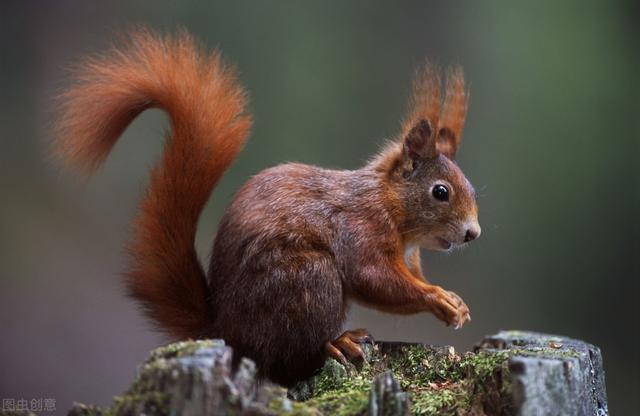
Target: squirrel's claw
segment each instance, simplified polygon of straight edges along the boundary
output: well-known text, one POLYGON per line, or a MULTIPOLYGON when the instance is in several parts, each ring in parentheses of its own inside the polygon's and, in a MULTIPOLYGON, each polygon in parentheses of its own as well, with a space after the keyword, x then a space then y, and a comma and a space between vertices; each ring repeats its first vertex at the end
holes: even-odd
POLYGON ((346 358, 339 349, 330 342, 325 343, 325 349, 328 356, 345 365, 347 364, 347 360, 346 358))
POLYGON ((347 364, 347 359, 352 360, 356 359, 361 360, 365 360, 365 356, 360 344, 367 343, 373 344, 374 340, 372 336, 364 329, 357 329, 355 330, 346 331, 335 340, 325 344, 325 349, 328 356, 333 358, 345 365, 347 364))
POLYGON ((366 329, 362 328, 346 331, 336 340, 342 339, 340 338, 345 337, 358 344, 367 343, 373 344, 375 341, 371 335, 366 329))

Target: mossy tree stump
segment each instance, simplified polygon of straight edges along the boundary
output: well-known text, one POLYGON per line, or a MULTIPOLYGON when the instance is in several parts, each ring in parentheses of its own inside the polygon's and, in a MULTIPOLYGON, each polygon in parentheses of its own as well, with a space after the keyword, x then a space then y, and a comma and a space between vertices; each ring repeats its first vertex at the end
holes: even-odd
POLYGON ((236 372, 231 369, 232 349, 219 340, 209 340, 177 343, 154 350, 140 369, 130 388, 107 409, 76 404, 69 415, 281 415, 534 415, 607 415, 607 406, 601 357, 598 348, 580 341, 529 332, 507 331, 486 338, 471 352, 459 355, 450 347, 437 347, 420 344, 382 342, 366 346, 366 360, 344 366, 330 358, 316 376, 288 390, 270 383, 255 381, 255 365, 245 358, 236 372))

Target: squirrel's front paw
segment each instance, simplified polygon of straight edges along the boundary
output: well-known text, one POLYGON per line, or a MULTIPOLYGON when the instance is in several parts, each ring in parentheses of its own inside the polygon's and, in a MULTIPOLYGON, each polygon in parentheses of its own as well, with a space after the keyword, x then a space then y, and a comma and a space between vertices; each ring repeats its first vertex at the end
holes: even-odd
POLYGON ((471 320, 469 309, 462 299, 458 295, 453 292, 444 290, 440 287, 435 287, 434 292, 428 295, 429 301, 431 305, 431 310, 437 318, 447 323, 447 326, 452 325, 457 329, 458 329, 466 322, 471 320))

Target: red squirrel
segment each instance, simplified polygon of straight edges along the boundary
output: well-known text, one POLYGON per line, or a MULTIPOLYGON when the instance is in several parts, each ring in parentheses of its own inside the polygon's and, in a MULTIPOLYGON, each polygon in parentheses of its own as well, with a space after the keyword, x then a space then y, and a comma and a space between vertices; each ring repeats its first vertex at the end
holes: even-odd
POLYGON ((442 81, 438 69, 428 64, 416 75, 410 107, 398 137, 360 169, 349 171, 330 170, 292 162, 263 170, 244 184, 224 213, 215 238, 208 273, 204 269, 194 246, 198 219, 216 184, 245 144, 253 120, 246 110, 248 99, 234 68, 225 63, 218 52, 208 52, 185 32, 166 37, 145 29, 132 32, 129 39, 108 53, 88 59, 77 68, 76 81, 64 94, 61 115, 57 123, 55 150, 70 163, 90 174, 101 165, 125 128, 144 110, 157 107, 169 114, 171 127, 160 160, 154 168, 135 223, 134 239, 128 247, 131 259, 125 279, 128 290, 158 327, 174 339, 221 338, 234 348, 236 359, 243 356, 255 360, 261 376, 286 386, 310 376, 331 356, 341 361, 362 355, 360 344, 371 339, 365 329, 340 333, 350 302, 356 302, 381 311, 398 314, 433 313, 437 318, 458 328, 470 319, 469 309, 457 294, 427 282, 421 270, 419 248, 447 250, 475 239, 480 235, 474 189, 454 160, 461 138, 469 98, 460 67, 447 72, 444 97, 439 93, 442 81))

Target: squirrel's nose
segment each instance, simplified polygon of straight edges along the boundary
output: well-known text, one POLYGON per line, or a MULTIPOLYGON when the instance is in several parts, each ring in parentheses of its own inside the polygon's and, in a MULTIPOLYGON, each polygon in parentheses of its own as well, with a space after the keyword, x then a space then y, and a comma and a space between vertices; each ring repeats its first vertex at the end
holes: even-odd
POLYGON ((468 228, 465 235, 464 242, 469 242, 479 237, 481 232, 479 225, 475 224, 468 228))

